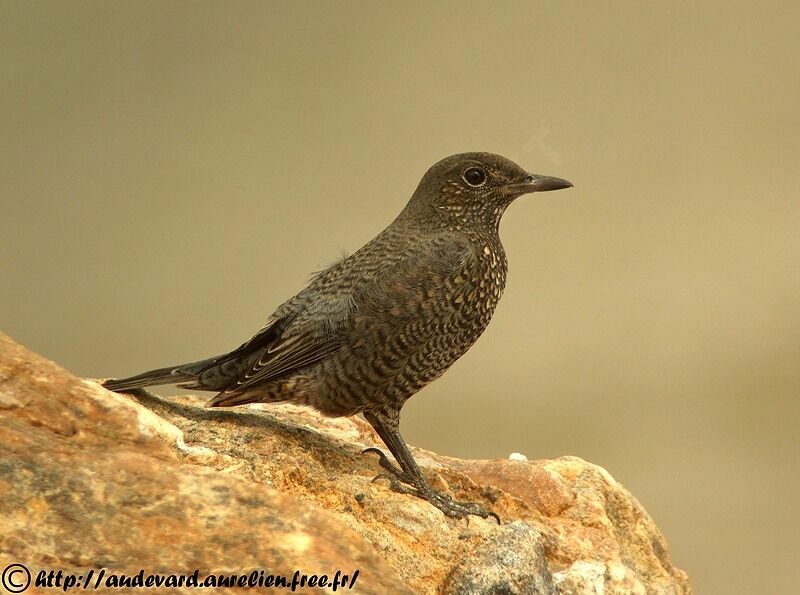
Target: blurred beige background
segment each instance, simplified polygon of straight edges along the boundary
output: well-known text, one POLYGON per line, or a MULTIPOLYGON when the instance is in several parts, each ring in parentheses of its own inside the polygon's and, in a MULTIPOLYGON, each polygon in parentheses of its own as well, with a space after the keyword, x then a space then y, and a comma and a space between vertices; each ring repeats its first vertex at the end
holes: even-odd
POLYGON ((674 561, 690 573, 698 594, 794 593, 800 580, 797 509, 800 400, 800 10, 795 3, 528 3, 346 3, 16 2, 0 4, 0 188, 1 330, 82 376, 118 376, 203 357, 234 347, 256 331, 272 308, 301 288, 311 272, 358 247, 394 219, 429 165, 454 151, 485 150, 503 153, 533 171, 570 178, 575 190, 525 197, 508 210, 501 231, 511 265, 505 297, 484 337, 446 376, 409 402, 402 425, 410 443, 452 455, 487 458, 519 451, 534 459, 573 454, 604 466, 639 498, 666 534, 674 561))

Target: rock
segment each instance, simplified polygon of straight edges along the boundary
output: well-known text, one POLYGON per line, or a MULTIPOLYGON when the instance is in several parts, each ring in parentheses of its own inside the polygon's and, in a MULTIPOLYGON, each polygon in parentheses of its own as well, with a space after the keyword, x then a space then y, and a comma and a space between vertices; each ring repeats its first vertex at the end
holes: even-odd
MULTIPOLYGON (((0 566, 22 563, 34 574, 52 569, 82 575, 104 568, 107 574, 198 574, 247 574, 254 570, 292 578, 294 573, 357 576, 353 593, 532 593, 542 594, 691 593, 687 575, 670 563, 664 538, 640 504, 603 469, 572 456, 551 460, 457 460, 414 448, 415 456, 436 488, 449 490, 458 499, 483 502, 505 520, 499 527, 492 519, 452 520, 420 499, 392 492, 385 481, 370 482, 380 470, 375 456, 360 454, 364 447, 383 444, 361 418, 327 419, 307 409, 284 405, 217 410, 203 408, 204 397, 189 396, 166 400, 144 391, 121 396, 72 375, 0 334, 0 566)), ((169 592, 195 592, 186 586, 169 592)), ((232 586, 214 592, 240 592, 232 586)))

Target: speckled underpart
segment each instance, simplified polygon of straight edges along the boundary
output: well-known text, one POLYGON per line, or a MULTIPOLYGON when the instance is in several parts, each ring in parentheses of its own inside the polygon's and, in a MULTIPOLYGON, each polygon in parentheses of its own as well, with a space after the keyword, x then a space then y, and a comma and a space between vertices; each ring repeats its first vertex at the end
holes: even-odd
POLYGON ((246 403, 288 401, 306 404, 334 417, 364 413, 400 464, 399 470, 382 457, 381 463, 397 481, 412 485, 413 491, 453 517, 490 514, 477 505, 456 502, 432 490, 424 480, 399 433, 399 413, 406 400, 443 373, 470 348, 486 328, 506 285, 507 259, 498 234, 499 221, 511 201, 525 193, 569 187, 564 180, 532 175, 504 157, 486 153, 466 153, 446 158, 433 166, 425 175, 408 204, 391 225, 355 253, 316 275, 305 289, 279 307, 256 335, 231 353, 198 362, 158 370, 105 384, 114 391, 148 385, 179 382, 186 387, 219 391, 210 406, 228 406, 246 403))

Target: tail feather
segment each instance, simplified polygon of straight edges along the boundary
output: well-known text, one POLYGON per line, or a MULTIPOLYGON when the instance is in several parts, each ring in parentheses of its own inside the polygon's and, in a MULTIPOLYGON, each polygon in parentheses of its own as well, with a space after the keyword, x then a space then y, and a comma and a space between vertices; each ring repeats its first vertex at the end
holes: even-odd
POLYGON ((103 385, 106 389, 117 392, 131 389, 163 384, 170 384, 195 380, 197 375, 186 370, 187 366, 174 366, 149 371, 131 377, 120 379, 110 379, 105 381, 103 385))

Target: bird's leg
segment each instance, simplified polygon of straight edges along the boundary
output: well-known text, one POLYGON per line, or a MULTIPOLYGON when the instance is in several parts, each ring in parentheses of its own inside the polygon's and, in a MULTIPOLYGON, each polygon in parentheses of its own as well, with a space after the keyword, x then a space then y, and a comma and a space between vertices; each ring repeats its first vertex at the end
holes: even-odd
MULTIPOLYGON (((379 459, 379 463, 387 472, 376 476, 373 481, 380 478, 384 478, 389 479, 392 483, 393 488, 397 491, 402 491, 399 482, 405 483, 409 486, 414 486, 414 479, 402 469, 390 461, 383 451, 374 447, 370 447, 363 450, 361 454, 370 453, 374 453, 378 455, 379 459)), ((386 431, 387 424, 382 422, 374 415, 370 413, 365 413, 364 416, 370 423, 387 446, 389 445, 391 439, 386 431)))
MULTIPOLYGON (((390 479, 392 489, 401 493, 412 494, 427 501, 439 509, 446 515, 453 518, 463 518, 469 515, 479 516, 483 518, 492 517, 500 523, 499 517, 493 512, 486 511, 483 507, 476 503, 464 502, 457 501, 444 494, 433 489, 425 479, 399 431, 399 419, 367 412, 363 415, 376 431, 400 465, 399 469, 389 461, 387 457, 381 452, 380 465, 391 474, 390 479)), ((365 449, 372 452, 378 449, 365 449)))

